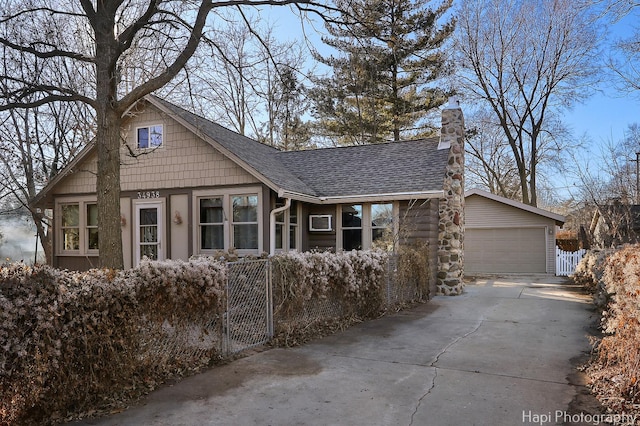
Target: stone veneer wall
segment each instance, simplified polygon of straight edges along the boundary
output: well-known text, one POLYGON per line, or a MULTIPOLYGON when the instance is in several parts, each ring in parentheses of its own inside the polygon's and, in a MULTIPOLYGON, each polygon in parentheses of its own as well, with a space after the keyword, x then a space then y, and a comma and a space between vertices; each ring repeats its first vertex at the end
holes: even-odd
POLYGON ((464 288, 464 253, 463 248, 465 227, 464 222, 464 120, 462 110, 456 105, 450 103, 442 112, 442 120, 440 148, 445 149, 449 147, 449 158, 444 179, 444 198, 440 199, 439 208, 438 263, 437 282, 437 293, 443 295, 458 295, 462 293, 464 288))

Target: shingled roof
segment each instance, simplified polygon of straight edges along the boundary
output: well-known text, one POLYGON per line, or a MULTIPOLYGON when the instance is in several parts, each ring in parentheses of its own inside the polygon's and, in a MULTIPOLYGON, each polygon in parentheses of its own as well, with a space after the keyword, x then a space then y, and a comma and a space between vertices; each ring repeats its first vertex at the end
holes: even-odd
POLYGON ((152 96, 147 99, 154 105, 192 129, 197 134, 249 171, 282 196, 292 196, 318 202, 349 198, 421 198, 441 195, 444 175, 449 153, 447 149, 437 150, 439 138, 434 138, 368 145, 297 151, 280 151, 232 131, 159 98, 152 96))
MULTIPOLYGON (((438 138, 434 138, 368 145, 297 151, 281 151, 246 137, 155 96, 147 96, 145 100, 179 122, 282 196, 316 203, 347 202, 353 200, 416 199, 442 196, 444 175, 449 154, 448 149, 438 150, 438 138)), ((96 148, 93 140, 79 154, 75 159, 52 180, 33 200, 34 205, 50 197, 50 189, 67 175, 96 148)))

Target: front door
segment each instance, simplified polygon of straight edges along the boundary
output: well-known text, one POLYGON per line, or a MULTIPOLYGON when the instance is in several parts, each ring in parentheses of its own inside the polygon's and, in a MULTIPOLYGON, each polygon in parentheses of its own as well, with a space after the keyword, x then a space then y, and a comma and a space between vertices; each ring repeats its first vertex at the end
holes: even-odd
POLYGON ((141 259, 146 256, 149 260, 164 260, 163 231, 163 211, 161 203, 141 203, 136 205, 136 265, 139 264, 141 259))

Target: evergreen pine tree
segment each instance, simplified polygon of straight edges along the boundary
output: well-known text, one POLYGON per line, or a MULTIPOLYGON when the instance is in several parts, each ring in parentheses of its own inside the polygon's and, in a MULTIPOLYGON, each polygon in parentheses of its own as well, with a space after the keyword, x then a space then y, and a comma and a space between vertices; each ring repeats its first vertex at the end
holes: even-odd
POLYGON ((376 143, 391 139, 397 141, 402 137, 421 136, 431 133, 433 129, 426 121, 427 112, 444 104, 448 94, 435 84, 450 71, 443 48, 453 31, 455 23, 454 18, 443 19, 454 0, 445 0, 433 9, 427 0, 339 0, 338 4, 349 1, 351 13, 343 18, 351 24, 344 26, 326 24, 330 36, 323 39, 324 43, 334 49, 339 55, 324 56, 316 55, 316 59, 331 69, 333 75, 315 79, 310 95, 314 108, 316 133, 340 144, 353 144, 376 143))

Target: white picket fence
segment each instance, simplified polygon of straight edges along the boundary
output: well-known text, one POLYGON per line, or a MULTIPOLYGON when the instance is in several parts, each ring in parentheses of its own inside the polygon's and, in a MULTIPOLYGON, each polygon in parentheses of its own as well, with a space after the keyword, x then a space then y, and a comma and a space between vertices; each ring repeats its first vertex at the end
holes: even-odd
POLYGON ((569 276, 575 272, 576 267, 586 253, 586 249, 581 249, 574 252, 564 251, 557 247, 556 248, 556 276, 569 276))

